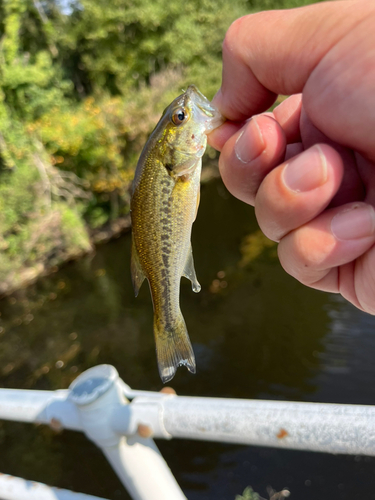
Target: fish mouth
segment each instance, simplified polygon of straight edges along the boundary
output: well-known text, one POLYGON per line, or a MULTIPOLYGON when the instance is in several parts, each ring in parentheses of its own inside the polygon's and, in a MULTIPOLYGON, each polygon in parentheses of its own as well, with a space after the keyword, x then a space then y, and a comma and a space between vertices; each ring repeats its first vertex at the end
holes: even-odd
POLYGON ((218 111, 211 103, 199 90, 195 85, 190 85, 186 92, 187 96, 194 102, 199 109, 209 117, 213 118, 218 111))
POLYGON ((182 154, 190 159, 190 158, 194 158, 198 159, 202 157, 204 155, 205 151, 205 147, 199 146, 194 152, 188 151, 182 147, 175 147, 174 150, 182 154))
POLYGON ((188 99, 190 99, 194 106, 196 106, 203 116, 203 120, 205 124, 205 132, 208 133, 214 129, 220 126, 225 120, 224 118, 218 110, 198 89, 195 85, 190 85, 187 89, 185 94, 188 99))

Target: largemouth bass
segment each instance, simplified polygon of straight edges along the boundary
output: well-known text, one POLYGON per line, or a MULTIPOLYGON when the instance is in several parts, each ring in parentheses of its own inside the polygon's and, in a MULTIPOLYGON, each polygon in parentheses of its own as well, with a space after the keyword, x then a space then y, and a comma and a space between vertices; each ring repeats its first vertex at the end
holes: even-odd
POLYGON ((196 370, 194 354, 179 304, 180 283, 181 275, 191 280, 193 292, 199 292, 201 288, 196 276, 190 240, 192 225, 195 219, 199 203, 201 163, 206 147, 207 139, 206 134, 223 123, 223 118, 219 113, 195 86, 189 86, 185 92, 174 100, 166 110, 146 143, 138 162, 133 183, 131 206, 132 230, 132 245, 131 270, 133 285, 136 297, 145 278, 148 280, 153 301, 154 315, 154 332, 158 365, 160 376, 164 383, 172 379, 179 365, 184 365, 193 374, 196 370))

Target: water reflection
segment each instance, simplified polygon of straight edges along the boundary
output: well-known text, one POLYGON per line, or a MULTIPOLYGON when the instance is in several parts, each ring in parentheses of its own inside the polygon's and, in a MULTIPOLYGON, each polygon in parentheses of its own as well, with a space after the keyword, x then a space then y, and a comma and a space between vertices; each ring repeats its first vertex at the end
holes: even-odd
POLYGON ((374 404, 375 398, 375 388, 372 382, 375 372, 374 368, 375 350, 375 318, 346 303, 340 296, 331 296, 326 308, 330 321, 329 327, 324 342, 324 349, 319 355, 322 367, 315 380, 319 389, 316 395, 317 399, 329 400, 340 403, 365 404, 374 404))
MULTIPOLYGON (((374 400, 373 392, 374 318, 358 311, 336 297, 305 288, 284 273, 277 261, 275 247, 259 233, 252 209, 233 199, 219 181, 203 186, 200 211, 193 232, 193 246, 197 272, 202 288, 201 294, 193 294, 188 280, 183 280, 181 303, 197 358, 197 374, 193 376, 180 368, 172 384, 179 394, 363 403, 371 404, 374 400)), ((98 363, 112 363, 127 383, 134 388, 160 390, 161 384, 157 370, 152 329, 152 306, 147 286, 143 286, 138 298, 134 298, 129 271, 130 239, 128 235, 97 249, 96 255, 85 258, 0 303, 0 382, 3 387, 54 389, 66 387, 80 372, 98 363)), ((279 489, 289 485, 294 498, 314 499, 319 498, 371 498, 369 479, 373 472, 373 460, 356 462, 354 457, 333 457, 316 454, 183 441, 158 443, 189 499, 232 499, 249 484, 264 494, 267 484, 279 489), (339 489, 337 484, 348 484, 348 476, 352 485, 339 489)), ((55 435, 48 429, 10 423, 0 423, 0 471, 110 498, 129 498, 97 449, 82 436, 71 432, 55 435)))

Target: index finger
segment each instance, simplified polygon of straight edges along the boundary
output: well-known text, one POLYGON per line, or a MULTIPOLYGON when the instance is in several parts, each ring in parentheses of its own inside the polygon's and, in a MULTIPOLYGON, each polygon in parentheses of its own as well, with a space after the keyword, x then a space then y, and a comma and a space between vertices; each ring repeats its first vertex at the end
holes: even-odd
POLYGON ((235 21, 228 30, 223 45, 223 67, 222 86, 213 100, 224 116, 233 121, 240 121, 265 110, 274 102, 277 94, 289 95, 302 92, 305 85, 315 68, 333 46, 347 34, 349 30, 364 18, 363 8, 371 8, 368 2, 348 1, 326 2, 290 10, 262 12, 245 16, 235 21))

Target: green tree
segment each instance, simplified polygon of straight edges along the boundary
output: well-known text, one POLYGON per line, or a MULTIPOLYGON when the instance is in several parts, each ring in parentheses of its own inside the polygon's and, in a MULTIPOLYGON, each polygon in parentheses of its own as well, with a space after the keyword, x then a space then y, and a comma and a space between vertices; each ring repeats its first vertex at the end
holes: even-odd
MULTIPOLYGON (((221 47, 223 36, 231 21, 245 12, 243 3, 239 0, 230 3, 226 0, 194 0, 182 3, 178 1, 162 0, 154 1, 134 0, 115 0, 109 3, 104 0, 93 1, 83 0, 77 4, 71 16, 72 20, 64 40, 65 46, 70 46, 74 54, 76 78, 89 83, 85 90, 100 93, 103 89, 108 90, 113 94, 123 94, 133 88, 138 88, 139 82, 149 82, 152 75, 170 66, 183 68, 185 72, 185 84, 194 81, 205 92, 213 92, 219 84, 221 47)), ((73 55, 66 51, 67 57, 73 55)))

